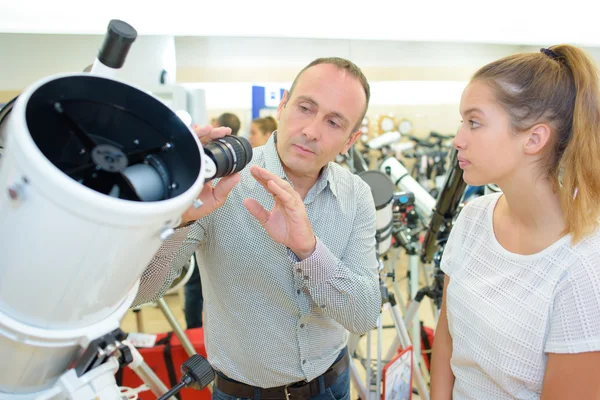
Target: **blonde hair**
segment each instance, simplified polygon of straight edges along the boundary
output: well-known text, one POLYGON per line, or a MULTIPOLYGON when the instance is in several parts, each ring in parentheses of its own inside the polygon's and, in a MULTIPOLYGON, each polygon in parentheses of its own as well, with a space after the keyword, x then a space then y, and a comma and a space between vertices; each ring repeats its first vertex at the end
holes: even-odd
POLYGON ((489 84, 500 104, 510 116, 511 124, 516 132, 522 132, 539 123, 545 123, 550 126, 554 134, 543 157, 544 169, 552 179, 555 191, 559 192, 561 207, 563 211, 567 233, 572 233, 574 243, 598 229, 600 213, 600 112, 598 72, 595 65, 583 50, 570 45, 559 45, 544 49, 538 53, 526 53, 509 56, 486 65, 476 72, 472 80, 489 84))

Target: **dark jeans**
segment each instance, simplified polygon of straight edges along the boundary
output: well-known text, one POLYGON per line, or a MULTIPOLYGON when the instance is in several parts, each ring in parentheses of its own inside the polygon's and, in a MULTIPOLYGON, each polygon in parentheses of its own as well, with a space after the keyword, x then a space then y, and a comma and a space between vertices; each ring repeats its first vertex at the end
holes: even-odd
MULTIPOLYGON (((310 397, 309 400, 350 400, 350 368, 348 367, 337 379, 334 384, 327 388, 324 387, 323 377, 321 376, 318 378, 321 390, 320 394, 310 397)), ((260 397, 256 394, 254 399, 242 399, 228 395, 222 392, 215 387, 213 387, 213 391, 212 400, 260 400, 260 397)), ((339 360, 347 350, 345 348, 338 357, 339 360)))
POLYGON ((202 327, 203 323, 202 319, 203 301, 203 295, 199 271, 197 263, 190 278, 184 287, 185 299, 184 308, 184 312, 187 328, 197 328, 202 327))

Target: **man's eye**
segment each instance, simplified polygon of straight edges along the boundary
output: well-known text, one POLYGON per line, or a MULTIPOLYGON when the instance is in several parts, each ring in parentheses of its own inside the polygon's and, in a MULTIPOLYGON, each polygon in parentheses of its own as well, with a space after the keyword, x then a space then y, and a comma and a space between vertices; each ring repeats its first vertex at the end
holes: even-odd
POLYGON ((472 120, 469 120, 469 122, 471 129, 474 129, 480 126, 481 125, 477 122, 472 120))
POLYGON ((299 107, 302 112, 307 112, 310 110, 306 107, 301 105, 299 107))
POLYGON ((335 122, 332 120, 327 121, 329 122, 330 126, 335 128, 340 126, 335 122))

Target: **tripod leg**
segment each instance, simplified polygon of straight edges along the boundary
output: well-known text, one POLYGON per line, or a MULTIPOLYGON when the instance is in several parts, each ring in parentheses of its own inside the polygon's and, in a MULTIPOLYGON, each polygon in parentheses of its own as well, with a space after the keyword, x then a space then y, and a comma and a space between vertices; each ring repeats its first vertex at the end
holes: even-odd
MULTIPOLYGON (((415 297, 411 302, 409 307, 407 311, 404 315, 403 323, 407 326, 411 327, 415 320, 419 323, 417 318, 415 318, 417 312, 419 308, 420 303, 415 297)), ((392 345, 387 353, 386 358, 388 360, 394 357, 398 350, 400 345, 400 342, 398 338, 395 338, 392 345)), ((419 347, 420 345, 420 323, 419 326, 419 347)), ((402 315, 400 310, 400 314, 398 315, 402 315)), ((415 347, 415 352, 417 349, 415 347)))
POLYGON ((381 393, 382 371, 383 368, 382 363, 382 353, 383 331, 383 316, 381 313, 378 323, 378 333, 377 360, 376 383, 376 399, 381 399, 381 393))
POLYGON ((400 289, 398 284, 395 280, 392 285, 393 290, 395 295, 398 300, 398 304, 402 313, 406 313, 407 309, 403 298, 402 297, 400 289))
MULTIPOLYGON (((350 369, 351 381, 354 386, 359 394, 361 399, 368 400, 368 390, 361 380, 360 374, 357 368, 353 359, 351 359, 350 364, 350 369)), ((360 340, 360 336, 355 334, 350 334, 348 341, 348 351, 350 355, 354 355, 358 346, 360 340)))
MULTIPOLYGON (((422 273, 425 284, 426 287, 430 287, 432 284, 430 277, 430 272, 427 264, 421 264, 422 268, 420 269, 422 273)), ((433 301, 429 301, 432 310, 432 314, 435 319, 436 311, 436 307, 433 301)), ((436 321, 437 323, 437 318, 436 321)))
POLYGON ((386 354, 385 359, 385 360, 389 360, 393 359, 396 355, 400 347, 400 342, 398 338, 398 336, 395 336, 393 341, 386 354))
MULTIPOLYGON (((398 284, 395 278, 392 281, 392 288, 396 297, 402 313, 405 313, 406 309, 404 301, 398 284)), ((387 263, 386 268, 386 272, 390 273, 394 273, 394 269, 395 261, 399 259, 399 250, 395 248, 394 253, 394 257, 387 263)))
MULTIPOLYGON (((370 393, 371 389, 371 379, 372 375, 371 362, 372 358, 371 357, 371 331, 370 331, 368 332, 367 333, 367 355, 365 363, 366 375, 366 385, 368 393, 370 393)), ((381 318, 381 313, 378 320, 378 325, 381 318)), ((369 397, 365 397, 364 400, 369 400, 369 397)))
POLYGON ((428 273, 426 265, 425 266, 423 263, 422 268, 420 268, 421 280, 422 278, 425 283, 425 286, 429 286, 431 285, 431 281, 428 273))
POLYGON ((137 330, 139 332, 144 332, 144 326, 142 317, 141 310, 140 308, 137 308, 133 310, 134 313, 136 318, 137 330))
POLYGON ((194 348, 189 339, 168 306, 164 298, 160 298, 157 302, 158 305, 172 327, 175 333, 189 357, 193 356, 196 352, 194 348))
POLYGON ((360 336, 355 334, 350 334, 347 342, 348 350, 349 354, 354 354, 358 346, 359 340, 360 340, 360 336))
POLYGON ((359 394, 361 399, 368 400, 369 396, 368 388, 364 386, 360 378, 359 373, 354 362, 350 362, 350 371, 352 383, 353 383, 359 394))
MULTIPOLYGON (((422 400, 429 400, 430 396, 423 377, 416 354, 421 351, 413 346, 413 376, 419 395, 422 400)), ((400 314, 399 307, 395 305, 390 308, 392 316, 402 347, 405 348, 411 345, 410 337, 400 314)), ((391 306, 386 303, 387 308, 391 306)))
MULTIPOLYGON (((417 254, 409 255, 410 286, 410 291, 411 303, 409 308, 413 306, 414 300, 419 290, 419 259, 417 254)), ((421 343, 419 318, 416 310, 412 319, 411 337, 417 360, 420 360, 420 353, 421 343)))
MULTIPOLYGON (((420 305, 420 301, 419 301, 415 298, 413 298, 407 311, 404 315, 404 320, 403 318, 404 323, 408 326, 414 327, 415 321, 418 327, 419 326, 419 322, 417 314, 420 305)), ((413 334, 414 336, 414 331, 413 334)))
POLYGON ((133 370, 144 383, 149 386, 151 391, 157 398, 168 392, 168 389, 156 374, 145 362, 142 356, 137 349, 132 344, 127 341, 123 341, 122 343, 128 346, 132 354, 133 360, 128 366, 129 368, 133 370))

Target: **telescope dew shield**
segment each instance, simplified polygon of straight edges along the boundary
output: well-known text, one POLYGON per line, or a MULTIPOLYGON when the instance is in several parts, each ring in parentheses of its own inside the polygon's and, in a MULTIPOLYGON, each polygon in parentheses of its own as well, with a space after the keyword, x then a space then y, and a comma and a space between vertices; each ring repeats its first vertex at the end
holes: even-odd
POLYGON ((394 185, 390 178, 381 171, 370 170, 357 174, 370 186, 375 204, 376 212, 376 233, 377 251, 379 255, 383 255, 390 249, 392 241, 393 207, 394 185))

